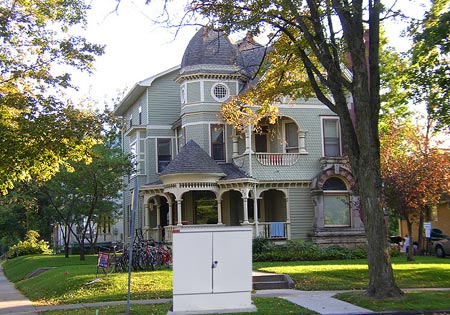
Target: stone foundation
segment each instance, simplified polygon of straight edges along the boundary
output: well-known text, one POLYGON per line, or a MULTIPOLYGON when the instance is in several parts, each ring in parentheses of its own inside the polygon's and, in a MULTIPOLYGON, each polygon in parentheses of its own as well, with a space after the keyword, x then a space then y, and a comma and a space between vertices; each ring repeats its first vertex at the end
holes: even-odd
POLYGON ((323 228, 321 229, 316 229, 309 235, 311 242, 318 245, 322 247, 339 246, 349 248, 353 248, 362 246, 366 246, 367 242, 364 229, 352 229, 330 228, 323 228))

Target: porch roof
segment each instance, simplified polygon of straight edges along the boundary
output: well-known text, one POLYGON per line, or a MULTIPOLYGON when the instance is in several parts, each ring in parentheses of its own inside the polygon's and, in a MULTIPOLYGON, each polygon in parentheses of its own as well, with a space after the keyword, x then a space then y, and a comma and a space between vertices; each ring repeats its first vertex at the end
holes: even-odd
MULTIPOLYGON (((220 175, 220 180, 234 180, 248 178, 247 174, 240 170, 238 167, 231 163, 219 164, 215 161, 194 141, 190 140, 180 151, 179 153, 168 165, 161 173, 161 178, 167 175, 186 174, 216 174, 220 175)), ((164 184, 162 180, 160 179, 154 182, 148 183, 144 186, 159 186, 164 184)))
POLYGON ((180 151, 177 156, 173 159, 161 173, 160 176, 170 175, 177 174, 194 173, 215 174, 224 174, 221 176, 225 176, 221 167, 193 140, 190 140, 180 151))

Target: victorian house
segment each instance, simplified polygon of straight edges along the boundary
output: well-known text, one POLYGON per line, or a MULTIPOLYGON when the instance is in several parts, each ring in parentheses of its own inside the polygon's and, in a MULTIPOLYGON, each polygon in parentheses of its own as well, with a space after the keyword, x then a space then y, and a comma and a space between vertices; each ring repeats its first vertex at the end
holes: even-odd
POLYGON ((220 111, 222 104, 248 87, 264 53, 264 48, 249 38, 234 43, 221 31, 201 28, 191 40, 184 53, 181 64, 137 83, 113 111, 127 123, 122 137, 124 150, 133 155, 137 171, 124 179, 123 207, 125 236, 130 235, 133 187, 137 181, 139 199, 135 226, 143 231, 144 237, 171 242, 173 229, 182 226, 186 228, 247 225, 253 227, 254 237, 261 237, 279 241, 299 239, 312 241, 324 245, 353 246, 365 242, 364 229, 353 190, 354 182, 352 173, 343 151, 338 117, 316 99, 292 101, 279 104, 278 118, 275 124, 261 122, 257 129, 251 126, 240 132, 222 121, 220 111))

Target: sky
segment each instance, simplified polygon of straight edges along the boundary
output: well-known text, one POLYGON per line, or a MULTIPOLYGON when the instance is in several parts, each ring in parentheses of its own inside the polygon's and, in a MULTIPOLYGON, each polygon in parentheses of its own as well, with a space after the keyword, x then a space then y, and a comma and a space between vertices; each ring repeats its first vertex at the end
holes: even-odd
POLYGON ((152 20, 162 11, 154 5, 144 5, 145 0, 122 0, 117 12, 114 12, 116 5, 115 0, 93 0, 91 4, 92 8, 88 14, 88 27, 84 35, 91 42, 106 45, 105 54, 97 58, 94 64, 95 70, 93 76, 86 73, 72 73, 73 81, 79 87, 79 91, 73 94, 72 98, 79 99, 89 97, 97 101, 102 108, 105 100, 109 100, 130 89, 136 83, 181 63, 182 55, 190 40, 199 27, 192 26, 181 28, 175 37, 175 29, 169 29, 161 25, 153 25, 152 20))
MULTIPOLYGON (((88 12, 88 26, 85 35, 88 40, 95 43, 106 45, 104 56, 97 57, 94 74, 78 73, 73 73, 73 82, 79 87, 79 91, 73 94, 74 101, 88 97, 98 102, 99 107, 103 107, 105 100, 111 105, 111 100, 132 88, 134 84, 140 81, 180 64, 184 51, 193 36, 200 26, 184 26, 175 37, 175 29, 169 29, 162 25, 156 25, 152 22, 162 11, 158 4, 163 0, 153 0, 151 5, 145 5, 145 0, 122 0, 116 12, 116 0, 91 0, 92 9, 88 12)), ((399 37, 403 25, 393 22, 388 29, 388 33, 393 39, 393 44, 400 48, 405 47, 406 42, 399 37)), ((171 1, 172 7, 170 12, 181 14, 183 9, 184 0, 171 1)), ((401 0, 399 5, 410 6, 410 1, 401 0)), ((412 10, 416 16, 422 15, 423 10, 412 10)))

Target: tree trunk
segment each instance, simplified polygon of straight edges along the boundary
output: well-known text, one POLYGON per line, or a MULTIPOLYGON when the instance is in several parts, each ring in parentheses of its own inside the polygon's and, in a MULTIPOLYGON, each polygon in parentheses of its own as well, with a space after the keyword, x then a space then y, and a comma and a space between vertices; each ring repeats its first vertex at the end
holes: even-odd
POLYGON ((85 260, 85 256, 84 243, 85 243, 84 241, 84 237, 82 237, 79 243, 80 249, 79 247, 80 253, 79 252, 80 257, 80 261, 84 261, 85 260))
POLYGON ((376 146, 373 144, 372 149, 366 147, 360 151, 365 153, 360 155, 356 174, 360 193, 361 203, 364 213, 364 218, 366 234, 368 242, 369 285, 367 289, 367 294, 376 298, 396 297, 402 294, 402 292, 395 282, 389 254, 389 248, 386 236, 384 232, 385 228, 384 212, 381 205, 381 180, 379 164, 379 156, 376 151, 376 146))
POLYGON ((425 212, 422 208, 420 211, 419 221, 418 232, 418 245, 416 253, 422 255, 423 253, 423 232, 424 220, 425 212))

